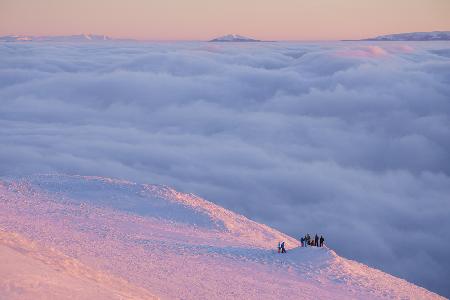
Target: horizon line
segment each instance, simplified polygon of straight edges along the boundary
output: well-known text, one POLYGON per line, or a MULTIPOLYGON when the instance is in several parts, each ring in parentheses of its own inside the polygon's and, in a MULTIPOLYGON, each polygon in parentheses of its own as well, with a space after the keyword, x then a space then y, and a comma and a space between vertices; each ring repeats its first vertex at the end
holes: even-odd
MULTIPOLYGON (((66 34, 20 34, 14 33, 1 35, 0 37, 11 36, 17 36, 44 37, 53 37, 76 36, 86 35, 89 36, 102 36, 110 38, 113 40, 127 40, 139 42, 207 42, 212 40, 218 37, 224 36, 229 34, 221 35, 216 35, 213 37, 205 39, 183 39, 185 38, 177 39, 157 39, 151 38, 145 39, 128 37, 111 35, 106 34, 88 33, 82 33, 66 34)), ((251 43, 260 42, 317 42, 350 41, 362 41, 365 39, 386 35, 416 33, 444 32, 449 32, 450 30, 436 29, 438 30, 424 31, 407 31, 392 33, 388 33, 380 34, 373 36, 367 36, 361 39, 354 38, 324 39, 320 38, 316 39, 270 39, 254 41, 251 43)), ((248 35, 252 38, 254 36, 248 35)), ((247 37, 247 35, 242 35, 247 37)))

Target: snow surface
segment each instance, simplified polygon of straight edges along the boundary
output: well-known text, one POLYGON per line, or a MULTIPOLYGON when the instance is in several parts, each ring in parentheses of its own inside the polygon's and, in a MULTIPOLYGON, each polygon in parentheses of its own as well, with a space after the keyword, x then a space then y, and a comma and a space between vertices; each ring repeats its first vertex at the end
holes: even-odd
POLYGON ((12 178, 0 180, 0 291, 1 299, 152 299, 156 297, 163 299, 362 299, 390 298, 395 299, 444 299, 439 296, 413 284, 362 264, 340 257, 328 248, 299 248, 297 240, 269 227, 252 221, 194 195, 181 193, 165 186, 142 184, 108 178, 60 175, 37 175, 19 179, 12 178), (279 240, 286 240, 288 253, 277 254, 274 248, 279 240))

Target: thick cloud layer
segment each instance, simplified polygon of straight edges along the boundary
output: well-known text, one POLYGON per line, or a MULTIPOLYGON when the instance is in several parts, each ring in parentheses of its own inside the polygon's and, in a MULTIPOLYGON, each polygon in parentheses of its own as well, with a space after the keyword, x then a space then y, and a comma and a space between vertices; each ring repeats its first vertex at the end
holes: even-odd
POLYGON ((450 275, 450 164, 450 45, 446 43, 361 43, 314 44, 276 43, 222 45, 207 43, 137 44, 0 44, 0 176, 53 172, 120 177, 142 182, 167 184, 183 191, 196 193, 219 204, 280 229, 296 237, 307 232, 325 234, 326 242, 341 254, 387 271, 450 297, 448 282, 450 275))

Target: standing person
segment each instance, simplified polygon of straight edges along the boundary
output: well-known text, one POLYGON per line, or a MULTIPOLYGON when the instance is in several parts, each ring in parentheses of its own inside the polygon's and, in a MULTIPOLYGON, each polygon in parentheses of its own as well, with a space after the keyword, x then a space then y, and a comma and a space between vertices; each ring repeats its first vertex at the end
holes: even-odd
POLYGON ((319 238, 317 234, 315 234, 315 238, 314 239, 316 248, 319 244, 319 238))
POLYGON ((311 238, 308 232, 307 237, 307 241, 308 245, 311 245, 311 238))
POLYGON ((320 247, 324 247, 323 246, 324 239, 322 235, 321 234, 320 241, 320 247))
POLYGON ((286 242, 282 241, 281 246, 281 253, 286 253, 285 247, 285 243, 286 242))
POLYGON ((301 247, 304 247, 304 237, 301 237, 300 242, 301 240, 301 247))
POLYGON ((281 249, 281 242, 278 242, 278 253, 280 253, 281 249))
POLYGON ((303 238, 304 242, 304 247, 307 247, 307 238, 306 234, 303 238))

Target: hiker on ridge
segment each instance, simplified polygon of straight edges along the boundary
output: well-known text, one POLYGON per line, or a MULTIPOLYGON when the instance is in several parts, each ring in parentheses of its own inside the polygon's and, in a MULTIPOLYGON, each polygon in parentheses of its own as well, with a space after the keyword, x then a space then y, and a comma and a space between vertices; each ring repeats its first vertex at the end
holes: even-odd
POLYGON ((320 241, 320 247, 324 247, 323 246, 324 239, 322 235, 321 234, 320 241))
POLYGON ((286 253, 285 247, 285 243, 283 240, 281 243, 281 253, 286 253))
POLYGON ((317 248, 319 245, 319 238, 317 234, 315 234, 314 243, 317 248))

